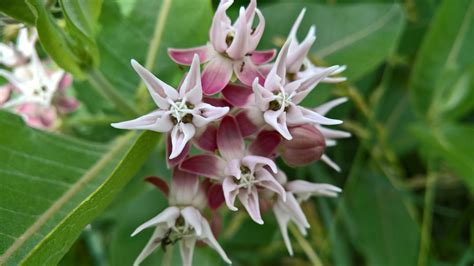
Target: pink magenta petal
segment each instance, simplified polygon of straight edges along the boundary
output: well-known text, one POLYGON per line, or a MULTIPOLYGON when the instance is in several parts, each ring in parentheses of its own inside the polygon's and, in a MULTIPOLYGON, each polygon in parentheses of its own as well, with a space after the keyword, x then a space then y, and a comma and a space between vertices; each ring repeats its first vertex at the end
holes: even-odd
POLYGON ((189 143, 187 143, 181 153, 176 157, 172 159, 169 159, 169 158, 171 154, 172 146, 171 141, 171 137, 169 133, 167 136, 166 150, 167 158, 167 164, 168 168, 172 168, 179 164, 188 154, 191 146, 189 143))
POLYGON ((158 177, 155 176, 145 177, 145 181, 153 185, 157 188, 167 197, 169 194, 169 188, 167 183, 162 179, 158 177))
POLYGON ((225 166, 225 161, 214 155, 206 154, 201 154, 203 155, 198 155, 190 157, 183 161, 180 166, 181 170, 214 179, 221 179, 223 175, 223 170, 225 166))
POLYGON ((249 148, 249 152, 253 155, 261 156, 265 157, 269 157, 274 154, 275 151, 281 141, 281 137, 280 134, 274 131, 263 131, 258 134, 256 139, 252 142, 249 148))
POLYGON ((206 45, 203 46, 185 49, 181 49, 169 48, 168 50, 168 54, 172 60, 178 64, 185 65, 191 65, 194 55, 194 54, 198 54, 201 64, 207 62, 208 58, 209 47, 206 45))
POLYGON ((60 113, 67 114, 65 113, 70 113, 74 111, 79 107, 80 103, 80 102, 75 99, 75 98, 67 96, 61 96, 60 98, 59 96, 55 104, 55 105, 60 113))
POLYGON ((265 77, 259 72, 257 67, 250 59, 246 58, 244 58, 244 60, 233 65, 234 68, 234 72, 240 81, 244 84, 248 86, 252 86, 253 83, 256 78, 258 78, 259 85, 263 85, 265 81, 265 77))
POLYGON ((269 62, 274 58, 276 54, 276 50, 274 49, 270 49, 272 50, 259 51, 255 51, 251 53, 250 58, 252 62, 256 65, 260 65, 265 64, 269 62))
POLYGON ((230 116, 225 116, 222 120, 220 125, 217 131, 217 144, 219 151, 223 158, 229 161, 233 159, 238 159, 242 157, 244 153, 244 141, 242 135, 240 134, 240 130, 234 117, 230 116))
POLYGON ((210 125, 206 127, 206 129, 196 138, 195 139, 195 144, 201 149, 214 153, 217 149, 217 129, 214 125, 210 125))
POLYGON ((244 85, 239 84, 229 83, 222 91, 222 95, 227 101, 228 102, 234 106, 238 107, 242 107, 246 105, 249 99, 249 98, 253 93, 252 88, 249 87, 244 85))
POLYGON ((233 70, 232 63, 229 59, 225 58, 220 55, 217 55, 211 59, 205 67, 202 76, 202 85, 204 94, 208 95, 212 95, 217 93, 221 91, 229 82, 232 76, 233 70))
POLYGON ((208 203, 209 207, 213 210, 215 210, 219 208, 225 200, 223 192, 222 185, 220 184, 212 184, 209 188, 207 193, 208 203))
POLYGON ((72 85, 73 78, 71 74, 65 73, 64 73, 58 85, 58 90, 59 92, 63 92, 72 85))
POLYGON ((231 107, 233 106, 224 99, 220 98, 204 97, 203 100, 204 103, 207 103, 213 106, 218 107, 231 107))
POLYGON ((250 119, 247 114, 248 113, 244 111, 242 112, 241 112, 236 115, 236 119, 239 126, 240 131, 243 137, 246 137, 251 135, 257 132, 259 128, 258 126, 253 123, 250 119))

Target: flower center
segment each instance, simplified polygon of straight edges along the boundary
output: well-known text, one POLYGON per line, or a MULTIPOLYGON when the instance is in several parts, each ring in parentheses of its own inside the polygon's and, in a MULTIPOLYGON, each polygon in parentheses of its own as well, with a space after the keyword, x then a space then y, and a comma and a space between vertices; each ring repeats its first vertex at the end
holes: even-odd
POLYGON ((234 178, 234 181, 238 184, 240 188, 244 188, 248 190, 248 193, 250 193, 253 185, 258 182, 255 178, 255 177, 252 173, 248 167, 242 165, 240 168, 241 173, 240 178, 241 179, 234 178))
POLYGON ((31 93, 31 100, 32 102, 36 102, 47 107, 51 105, 52 95, 52 93, 48 91, 48 89, 45 85, 41 85, 41 86, 34 89, 33 90, 31 93))
POLYGON ((193 235, 194 233, 194 229, 188 225, 187 225, 182 216, 180 216, 176 221, 175 225, 167 231, 163 238, 159 239, 156 239, 155 242, 160 242, 162 247, 165 252, 168 245, 173 245, 184 237, 193 235))
POLYGON ((278 111, 283 105, 285 107, 285 111, 287 111, 289 106, 291 102, 291 95, 286 94, 284 91, 281 91, 275 94, 276 96, 274 100, 269 103, 269 109, 274 111, 278 111))
POLYGON ((190 103, 183 101, 179 102, 170 102, 171 106, 169 110, 171 111, 170 117, 171 121, 175 124, 178 124, 179 122, 188 123, 192 122, 193 116, 190 112, 191 112, 194 107, 194 105, 190 103))

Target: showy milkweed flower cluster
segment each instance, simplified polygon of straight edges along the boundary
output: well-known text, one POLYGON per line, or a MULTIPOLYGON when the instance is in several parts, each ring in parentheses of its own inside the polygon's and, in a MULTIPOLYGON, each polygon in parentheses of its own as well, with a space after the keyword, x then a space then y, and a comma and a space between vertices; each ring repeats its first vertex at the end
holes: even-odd
POLYGON ((149 130, 167 133, 167 154, 168 166, 173 173, 169 187, 162 179, 155 177, 146 179, 168 196, 169 207, 137 228, 132 237, 147 228, 154 228, 153 235, 134 263, 138 265, 158 247, 163 247, 179 242, 183 265, 191 265, 193 252, 196 241, 203 241, 216 251, 226 263, 232 263, 217 241, 213 224, 214 218, 209 220, 203 213, 206 208, 211 209, 214 216, 219 214, 215 211, 225 204, 230 211, 238 211, 237 204, 244 208, 252 220, 259 224, 264 224, 261 213, 261 206, 272 209, 276 218, 289 254, 293 253, 286 226, 292 221, 304 235, 310 226, 300 206, 301 202, 312 196, 324 196, 335 197, 341 190, 333 185, 312 183, 307 181, 288 179, 275 163, 275 158, 280 157, 291 167, 303 166, 321 159, 335 169, 340 168, 324 154, 325 148, 336 144, 336 139, 350 137, 348 133, 328 128, 324 126, 342 124, 340 120, 331 119, 324 116, 332 108, 347 100, 343 98, 334 100, 315 108, 307 108, 300 105, 304 98, 321 82, 336 83, 346 79, 334 76, 344 71, 345 66, 317 67, 308 60, 308 53, 315 39, 315 27, 311 28, 303 41, 298 42, 296 34, 305 10, 297 18, 285 43, 279 52, 274 63, 270 63, 276 55, 276 50, 256 51, 264 30, 265 21, 254 0, 246 8, 241 7, 237 20, 233 23, 226 14, 226 10, 232 5, 232 1, 222 0, 215 13, 210 31, 210 42, 203 46, 187 49, 168 49, 169 55, 177 64, 190 65, 189 71, 177 89, 163 82, 134 60, 132 66, 145 83, 158 109, 133 120, 111 124, 115 128, 149 130), (202 152, 194 156, 189 154, 192 145, 202 152), (259 22, 253 27, 256 17, 259 22), (200 67, 204 63, 202 74, 200 67))
POLYGON ((0 108, 5 109, 17 114, 21 115, 28 125, 37 128, 48 129, 52 129, 59 120, 61 116, 74 111, 78 108, 79 102, 70 96, 66 95, 66 89, 69 88, 72 82, 72 76, 61 69, 53 68, 49 62, 40 59, 35 48, 37 38, 37 34, 35 30, 22 26, 19 30, 16 44, 10 43, 0 43, 0 75, 8 81, 8 83, 0 87, 0 108))

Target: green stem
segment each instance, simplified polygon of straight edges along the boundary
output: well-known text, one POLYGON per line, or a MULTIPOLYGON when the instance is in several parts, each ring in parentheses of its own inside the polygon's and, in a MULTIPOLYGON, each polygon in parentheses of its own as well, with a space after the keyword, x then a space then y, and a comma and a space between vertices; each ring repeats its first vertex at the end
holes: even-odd
POLYGON ((433 210, 435 194, 435 189, 437 181, 437 173, 433 172, 428 174, 424 200, 423 220, 421 230, 421 237, 419 253, 418 260, 418 266, 423 266, 427 265, 427 260, 430 249, 431 241, 431 234, 433 214, 433 210))
POLYGON ((93 86, 104 98, 108 100, 114 104, 118 111, 127 116, 137 116, 138 114, 137 110, 125 100, 123 96, 119 94, 117 90, 113 87, 103 74, 98 70, 94 69, 94 70, 89 71, 87 76, 89 81, 93 86))
POLYGON ((323 265, 320 259, 316 253, 312 248, 310 244, 301 234, 295 226, 294 224, 289 224, 289 227, 290 231, 296 239, 298 243, 305 253, 310 261, 312 265, 318 266, 322 266, 323 265))
POLYGON ((168 245, 164 255, 163 256, 161 265, 164 266, 171 266, 172 264, 173 252, 174 246, 172 245, 168 245))

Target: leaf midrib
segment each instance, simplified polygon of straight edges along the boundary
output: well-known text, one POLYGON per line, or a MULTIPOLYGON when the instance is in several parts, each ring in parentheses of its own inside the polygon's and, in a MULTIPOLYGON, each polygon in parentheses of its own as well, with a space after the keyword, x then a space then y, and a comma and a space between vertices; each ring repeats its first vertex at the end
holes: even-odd
POLYGON ((69 202, 69 200, 79 193, 83 188, 95 178, 96 178, 98 173, 104 169, 116 156, 134 135, 134 131, 120 138, 110 151, 107 153, 91 168, 52 205, 20 236, 13 243, 0 258, 0 265, 6 263, 23 245, 27 241, 35 234, 56 214, 69 202))

